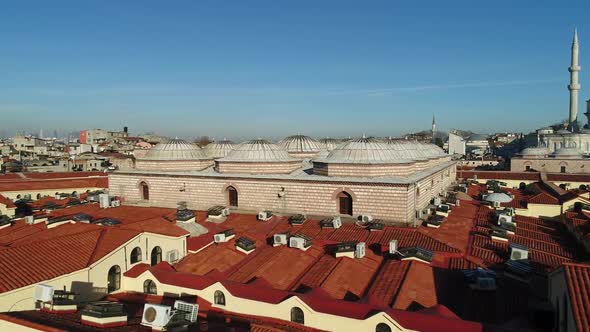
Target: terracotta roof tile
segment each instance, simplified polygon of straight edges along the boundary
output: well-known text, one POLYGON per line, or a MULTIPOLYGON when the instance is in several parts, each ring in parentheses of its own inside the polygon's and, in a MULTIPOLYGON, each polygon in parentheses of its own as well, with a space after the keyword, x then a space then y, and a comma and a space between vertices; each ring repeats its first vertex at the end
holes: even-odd
POLYGON ((16 207, 12 200, 7 198, 0 194, 0 204, 2 204, 6 206, 6 208, 16 208, 16 207))
POLYGON ((579 331, 590 331, 590 265, 574 264, 564 264, 565 275, 571 302, 572 313, 576 322, 578 332, 579 331))

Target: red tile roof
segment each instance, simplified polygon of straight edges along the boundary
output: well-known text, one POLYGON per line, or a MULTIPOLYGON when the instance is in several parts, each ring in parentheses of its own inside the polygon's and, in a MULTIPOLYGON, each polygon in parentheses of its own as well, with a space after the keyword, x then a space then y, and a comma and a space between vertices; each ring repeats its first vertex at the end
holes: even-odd
POLYGON ((2 204, 6 206, 6 208, 16 208, 16 207, 12 200, 7 198, 0 194, 0 204, 2 204))
POLYGON ((572 313, 577 326, 577 331, 590 331, 590 265, 574 264, 564 264, 564 268, 571 304, 572 313))
POLYGON ((40 179, 17 181, 6 181, 0 182, 0 192, 22 191, 37 190, 61 190, 66 189, 89 188, 108 188, 108 177, 93 177, 89 178, 57 179, 48 180, 44 179, 40 179))

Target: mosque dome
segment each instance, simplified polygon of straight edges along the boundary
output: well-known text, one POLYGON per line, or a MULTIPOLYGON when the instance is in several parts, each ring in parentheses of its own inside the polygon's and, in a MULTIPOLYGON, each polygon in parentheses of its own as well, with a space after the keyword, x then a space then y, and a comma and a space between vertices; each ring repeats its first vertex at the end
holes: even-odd
POLYGON ((409 162, 401 154, 389 147, 386 143, 374 138, 364 138, 355 139, 348 141, 339 146, 330 152, 326 158, 322 160, 322 162, 331 163, 356 163, 361 164, 384 163, 390 163, 409 162))
POLYGON ((315 157, 322 150, 321 145, 319 142, 307 136, 301 135, 293 135, 285 138, 278 143, 282 148, 286 150, 289 155, 296 158, 308 158, 315 157))
POLYGON ((549 154, 549 150, 547 148, 543 147, 530 147, 522 150, 520 154, 524 157, 543 157, 549 154))
POLYGON ((164 161, 181 160, 194 160, 209 159, 198 146, 188 143, 181 139, 172 139, 158 144, 149 150, 142 159, 147 160, 160 160, 164 161))
POLYGON ((198 146, 188 143, 181 139, 171 139, 156 145, 147 152, 144 157, 137 159, 135 167, 139 170, 148 171, 160 171, 167 172, 172 171, 176 172, 193 171, 197 171, 202 170, 212 165, 212 158, 206 156, 204 152, 198 146))
POLYGON ((203 148, 204 153, 210 158, 215 159, 222 158, 226 156, 231 151, 235 148, 236 144, 229 140, 224 139, 224 140, 212 142, 203 148))
POLYGON ((241 143, 235 146, 226 156, 215 161, 216 170, 221 173, 237 173, 260 174, 283 174, 290 173, 303 166, 301 160, 291 157, 283 147, 265 140, 258 139, 241 143))
POLYGON ((343 141, 338 140, 338 139, 326 137, 327 138, 323 138, 318 141, 323 149, 328 150, 326 151, 331 151, 338 147, 342 142, 343 141))
POLYGON ((257 139, 244 142, 237 145, 223 158, 220 160, 227 161, 254 162, 273 162, 292 161, 293 159, 289 155, 285 149, 274 143, 261 139, 257 139))
POLYGON ((581 158, 583 157, 583 153, 577 148, 569 147, 565 147, 567 148, 561 148, 555 151, 551 156, 558 158, 581 158))
POLYGON ((484 197, 484 200, 493 203, 507 203, 512 201, 513 199, 512 197, 504 193, 492 193, 484 197))

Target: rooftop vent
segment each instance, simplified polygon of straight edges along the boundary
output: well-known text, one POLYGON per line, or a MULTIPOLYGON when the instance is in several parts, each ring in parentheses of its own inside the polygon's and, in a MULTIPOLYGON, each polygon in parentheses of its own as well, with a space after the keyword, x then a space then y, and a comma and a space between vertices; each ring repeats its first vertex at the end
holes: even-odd
POLYGON ((504 229, 496 226, 493 226, 492 229, 490 236, 491 236, 492 240, 495 240, 504 242, 508 242, 508 234, 507 230, 504 229))
POLYGON ((433 256, 433 252, 424 248, 420 247, 411 247, 407 248, 403 248, 398 250, 402 260, 413 259, 425 262, 426 263, 431 263, 433 256))
POLYGON ((101 218, 93 221, 92 223, 95 224, 103 226, 111 226, 121 224, 121 223, 119 220, 111 218, 101 218))
POLYGON ((73 221, 86 223, 90 223, 93 219, 90 215, 82 213, 81 213, 74 215, 72 218, 73 221))
POLYGON ((303 225, 305 222, 307 220, 305 215, 301 214, 295 214, 297 215, 290 216, 289 219, 289 223, 292 225, 303 225))
POLYGON ((12 219, 9 217, 5 215, 1 215, 0 218, 0 229, 7 228, 5 227, 10 227, 13 223, 12 219))
POLYGON ((368 230, 373 231, 381 231, 384 229, 385 225, 382 221, 374 220, 372 222, 371 221, 367 227, 368 230))
POLYGON ((213 216, 214 217, 226 217, 230 215, 230 209, 224 206, 213 206, 207 210, 207 216, 209 217, 213 216))
POLYGON ((196 218, 194 212, 191 210, 185 208, 183 209, 177 209, 176 216, 176 221, 179 222, 194 222, 196 218))
POLYGON ((81 322, 82 324, 101 328, 127 326, 127 312, 124 304, 115 302, 105 301, 98 301, 86 305, 82 311, 81 309, 81 322))
POLYGON ((255 241, 243 236, 237 239, 236 242, 236 249, 237 249, 247 254, 248 254, 255 250, 256 246, 255 241))

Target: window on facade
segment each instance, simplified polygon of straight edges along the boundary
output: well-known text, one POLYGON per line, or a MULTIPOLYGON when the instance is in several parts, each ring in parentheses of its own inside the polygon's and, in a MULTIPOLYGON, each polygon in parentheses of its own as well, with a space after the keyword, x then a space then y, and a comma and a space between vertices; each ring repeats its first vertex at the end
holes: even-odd
POLYGON ((42 198, 41 197, 41 195, 39 192, 36 197, 38 199, 42 198))
POLYGON ((304 314, 302 310, 298 307, 293 307, 291 310, 291 321, 296 323, 303 324, 304 324, 304 314))
POLYGON ((149 188, 147 184, 148 183, 142 182, 140 184, 140 190, 141 196, 143 200, 149 200, 149 188))
POLYGON ((529 166, 528 164, 525 168, 526 171, 529 171, 531 168, 530 164, 529 166))
POLYGON ((137 263, 141 261, 142 261, 142 252, 140 247, 136 247, 131 251, 130 260, 131 264, 137 263))
POLYGON ((107 289, 109 293, 110 293, 119 289, 120 287, 121 274, 121 270, 119 266, 115 265, 110 268, 108 272, 107 285, 107 289))
POLYGON ((156 295, 157 293, 157 287, 155 283, 155 282, 150 279, 146 279, 143 286, 144 290, 144 293, 147 294, 151 294, 156 295))
POLYGON ((561 166, 560 172, 563 173, 567 172, 566 171, 566 166, 561 166))
POLYGON ((154 247, 151 253, 151 264, 152 266, 156 265, 162 261, 162 250, 159 246, 155 246, 157 247, 154 247))
POLYGON ((379 323, 376 327, 375 331, 378 332, 392 332, 392 330, 390 326, 384 323, 379 323))
POLYGON ((214 304, 219 305, 225 306, 226 302, 225 301, 225 296, 223 292, 221 291, 215 291, 214 296, 214 304))
POLYGON ((340 214, 349 215, 353 215, 353 203, 352 196, 346 192, 342 192, 338 194, 339 212, 340 214))
POLYGON ((21 195, 19 194, 15 197, 18 199, 22 198, 21 197, 21 195))

